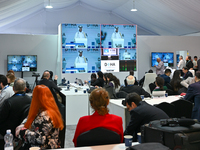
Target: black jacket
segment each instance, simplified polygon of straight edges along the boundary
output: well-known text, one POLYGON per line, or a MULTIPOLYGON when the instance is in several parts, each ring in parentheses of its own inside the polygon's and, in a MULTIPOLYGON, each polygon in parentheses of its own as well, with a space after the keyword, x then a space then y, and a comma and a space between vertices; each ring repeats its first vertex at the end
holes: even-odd
POLYGON ((104 86, 104 82, 103 78, 100 78, 100 77, 94 82, 90 84, 93 86, 98 86, 103 87, 104 86))
POLYGON ((27 96, 24 92, 20 92, 16 93, 11 97, 5 100, 0 108, 0 134, 4 136, 6 134, 6 130, 9 129, 11 129, 11 133, 15 136, 15 131, 16 127, 20 125, 23 120, 23 119, 27 117, 29 108, 31 103, 31 97, 27 96))
POLYGON ((186 66, 188 69, 193 68, 193 62, 190 60, 186 62, 186 66))
POLYGON ((123 92, 130 93, 135 92, 140 95, 144 95, 144 97, 150 97, 150 94, 144 90, 144 89, 139 86, 135 85, 127 85, 127 86, 120 89, 120 91, 125 91, 123 92))
POLYGON ((144 101, 141 101, 136 108, 132 109, 130 112, 131 118, 129 123, 125 131, 124 130, 124 135, 133 135, 133 141, 136 141, 137 139, 137 133, 140 132, 140 127, 145 124, 150 122, 150 121, 163 119, 167 119, 169 118, 167 114, 163 111, 161 109, 157 108, 154 106, 150 105, 144 101))

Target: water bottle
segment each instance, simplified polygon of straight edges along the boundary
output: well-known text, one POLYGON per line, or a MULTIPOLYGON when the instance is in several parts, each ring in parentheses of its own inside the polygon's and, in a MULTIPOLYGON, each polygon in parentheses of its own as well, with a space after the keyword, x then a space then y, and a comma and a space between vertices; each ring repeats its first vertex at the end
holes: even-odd
POLYGON ((13 136, 10 129, 8 130, 6 130, 6 135, 4 137, 5 145, 4 146, 4 150, 13 150, 13 136))

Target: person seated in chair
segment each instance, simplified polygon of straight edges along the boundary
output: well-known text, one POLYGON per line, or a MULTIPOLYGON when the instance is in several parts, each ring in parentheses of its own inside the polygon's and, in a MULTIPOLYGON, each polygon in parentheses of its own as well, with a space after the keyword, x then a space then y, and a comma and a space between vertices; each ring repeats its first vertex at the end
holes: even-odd
POLYGON ((187 100, 194 102, 194 105, 191 118, 194 119, 198 119, 196 120, 200 121, 200 101, 199 103, 200 95, 200 71, 197 71, 195 75, 195 83, 189 85, 185 98, 187 100))
POLYGON ((164 74, 159 76, 162 77, 164 80, 164 84, 165 86, 170 83, 171 78, 170 80, 171 70, 170 69, 166 69, 164 74))
MULTIPOLYGON (((142 87, 145 79, 145 75, 144 75, 142 79, 139 81, 139 85, 142 87)), ((147 72, 144 73, 146 74, 147 73, 153 73, 153 70, 151 69, 147 72)))
MULTIPOLYGON (((135 80, 135 81, 134 85, 138 85, 138 82, 135 76, 134 75, 134 71, 132 70, 130 70, 129 75, 130 75, 134 76, 135 80)), ((126 78, 128 77, 127 75, 124 81, 124 85, 127 86, 127 83, 126 78)))
POLYGON ((131 119, 130 117, 130 121, 125 131, 124 130, 124 135, 133 135, 133 141, 134 143, 137 139, 137 133, 140 132, 140 127, 145 124, 149 123, 150 121, 163 119, 167 119, 169 118, 167 114, 163 111, 161 109, 157 108, 154 106, 150 105, 141 99, 141 97, 136 93, 134 92, 127 95, 125 101, 127 108, 130 113, 131 119))
POLYGON ((168 87, 164 86, 164 79, 161 77, 156 77, 156 82, 155 80, 156 88, 155 87, 154 91, 164 91, 168 89, 166 88, 168 87))
POLYGON ((120 89, 120 91, 125 91, 123 92, 130 93, 135 92, 140 95, 144 95, 144 97, 150 97, 150 94, 147 92, 142 88, 140 86, 134 85, 135 81, 135 80, 134 76, 131 75, 126 78, 127 84, 127 86, 120 89))
POLYGON ((187 67, 183 67, 182 72, 183 70, 184 76, 183 74, 183 79, 187 79, 189 77, 193 77, 192 73, 191 73, 187 67))
POLYGON ((92 115, 86 116, 81 117, 78 122, 73 140, 75 148, 77 145, 77 139, 79 135, 83 133, 92 129, 100 127, 105 128, 109 130, 113 131, 119 134, 121 138, 121 142, 123 142, 123 135, 122 118, 118 116, 111 114, 108 113, 109 111, 107 107, 107 106, 109 103, 109 99, 108 92, 102 88, 98 88, 91 92, 89 99, 91 107, 93 108, 94 112, 92 115))

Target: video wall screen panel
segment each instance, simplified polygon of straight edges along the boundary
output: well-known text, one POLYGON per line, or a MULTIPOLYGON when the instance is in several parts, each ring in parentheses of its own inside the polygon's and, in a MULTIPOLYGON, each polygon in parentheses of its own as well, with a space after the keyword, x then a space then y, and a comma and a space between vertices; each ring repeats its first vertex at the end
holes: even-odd
POLYGON ((61 24, 62 36, 62 73, 89 73, 101 71, 104 72, 114 72, 134 70, 136 71, 136 58, 137 36, 137 26, 132 24, 128 25, 108 24, 61 24))
POLYGON ((174 65, 174 53, 172 52, 152 52, 151 55, 151 64, 153 68, 155 65, 158 65, 157 58, 158 58, 162 59, 160 60, 163 61, 165 67, 169 66, 167 67, 173 67, 174 65))

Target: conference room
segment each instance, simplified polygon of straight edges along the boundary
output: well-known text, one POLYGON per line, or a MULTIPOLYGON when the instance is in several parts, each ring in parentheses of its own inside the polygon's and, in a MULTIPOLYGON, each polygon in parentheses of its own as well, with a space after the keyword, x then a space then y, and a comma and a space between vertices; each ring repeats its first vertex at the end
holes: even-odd
MULTIPOLYGON (((6 75, 8 70, 13 69, 16 77, 21 77, 29 83, 31 91, 36 86, 35 82, 41 78, 44 70, 51 70, 54 74, 58 76, 57 85, 61 84, 64 78, 71 84, 69 92, 66 85, 62 87, 63 101, 66 107, 65 111, 66 127, 64 148, 73 148, 74 145, 72 141, 79 118, 83 116, 92 114, 92 110, 89 101, 90 94, 87 93, 88 85, 80 86, 75 84, 76 78, 85 81, 89 81, 91 73, 96 73, 101 70, 103 73, 110 72, 119 79, 120 85, 124 85, 124 80, 129 74, 129 70, 134 70, 134 75, 139 81, 143 77, 148 70, 152 69, 155 74, 157 68, 154 67, 155 59, 153 59, 157 53, 170 57, 169 67, 173 70, 177 70, 178 56, 182 55, 184 59, 187 55, 200 57, 200 53, 199 49, 200 45, 199 29, 198 24, 199 20, 198 16, 199 12, 198 7, 200 3, 194 0, 189 2, 185 0, 179 1, 168 1, 164 2, 154 0, 150 2, 142 0, 110 0, 106 1, 100 0, 74 0, 68 1, 56 0, 33 1, 29 2, 10 0, 12 1, 0 1, 0 9, 2 11, 0 19, 2 23, 0 27, 0 74, 6 75), (27 60, 23 65, 18 63, 17 67, 23 67, 23 71, 12 68, 8 61, 10 56, 17 56, 16 61, 19 59, 27 60), (78 38, 77 32, 80 32, 80 27, 83 33, 82 38, 78 38), (105 66, 105 62, 111 66, 107 71, 105 66), (113 61, 118 65, 117 69, 112 66, 113 61), (47 5, 53 5, 51 9, 45 8, 47 5), (114 34, 117 30, 119 34, 115 36, 119 38, 114 38, 114 34), (30 68, 27 67, 30 61, 33 62, 30 68), (85 57, 81 60, 77 58, 81 55, 85 57), (130 10, 134 8, 138 10, 135 12, 130 10), (78 93, 74 92, 78 87, 78 93), (22 55, 22 59, 17 57, 22 55), (128 64, 129 67, 124 67, 128 64)), ((125 130, 130 118, 129 113, 126 108, 120 102, 126 98, 111 99, 108 107, 111 113, 122 117, 123 123, 123 130, 125 130)), ((167 101, 170 103, 180 98, 176 95, 165 98, 158 98, 152 101, 145 98, 147 102, 152 105, 167 101)), ((167 61, 164 66, 167 67, 167 61)))

